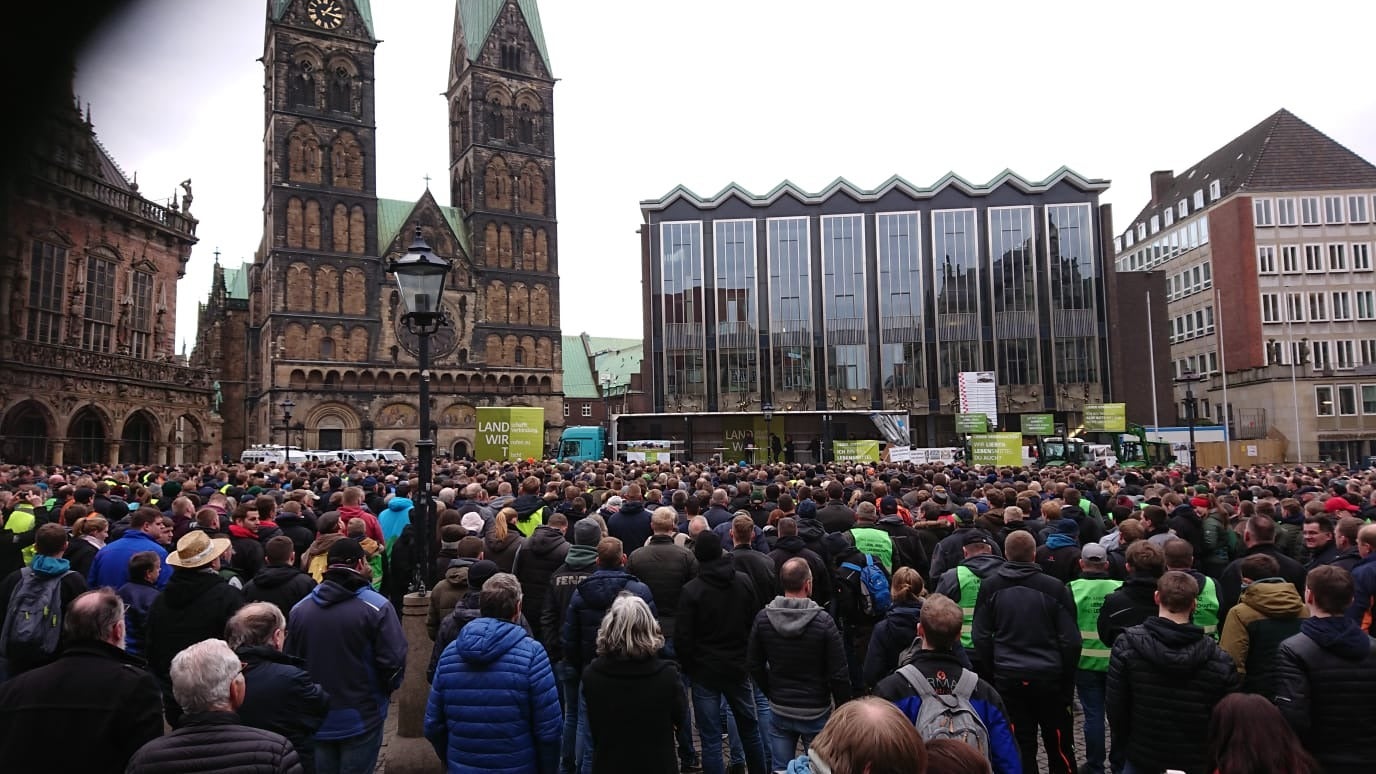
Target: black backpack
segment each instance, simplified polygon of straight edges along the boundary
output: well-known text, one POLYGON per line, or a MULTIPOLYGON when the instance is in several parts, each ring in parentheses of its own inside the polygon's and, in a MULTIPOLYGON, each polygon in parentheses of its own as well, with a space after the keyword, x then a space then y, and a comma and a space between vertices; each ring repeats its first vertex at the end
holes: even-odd
POLYGON ((61 583, 71 571, 59 575, 39 575, 30 567, 20 569, 20 580, 8 602, 8 609, 3 626, 0 630, 0 655, 7 660, 19 658, 32 662, 45 660, 57 652, 63 625, 63 607, 61 599, 61 583))

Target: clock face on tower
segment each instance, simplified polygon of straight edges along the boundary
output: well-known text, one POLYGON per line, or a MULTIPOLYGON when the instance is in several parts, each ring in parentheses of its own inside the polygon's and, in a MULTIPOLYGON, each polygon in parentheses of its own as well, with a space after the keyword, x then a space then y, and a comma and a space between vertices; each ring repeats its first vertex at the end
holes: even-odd
POLYGON ((307 14, 312 23, 323 29, 330 30, 337 29, 344 21, 344 10, 340 0, 309 0, 307 7, 307 14))

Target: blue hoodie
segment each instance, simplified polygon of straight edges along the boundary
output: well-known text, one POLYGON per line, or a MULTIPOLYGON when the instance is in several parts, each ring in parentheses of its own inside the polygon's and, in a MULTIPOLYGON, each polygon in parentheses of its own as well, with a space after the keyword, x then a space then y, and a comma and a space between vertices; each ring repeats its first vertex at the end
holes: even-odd
POLYGON ((379 517, 379 521, 383 534, 385 546, 390 547, 395 537, 399 536, 405 527, 410 524, 411 512, 414 506, 413 501, 406 497, 394 496, 388 502, 386 508, 379 517))
POLYGON ((553 772, 557 767, 563 720, 553 672, 544 648, 515 623, 482 616, 465 626, 440 657, 425 713, 424 732, 451 774, 462 772, 506 774, 535 771, 553 772))

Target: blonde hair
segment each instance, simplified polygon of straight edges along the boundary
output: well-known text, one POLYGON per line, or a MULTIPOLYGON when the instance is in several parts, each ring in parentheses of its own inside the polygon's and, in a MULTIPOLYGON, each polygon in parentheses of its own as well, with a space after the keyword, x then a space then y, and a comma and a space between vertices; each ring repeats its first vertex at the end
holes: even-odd
POLYGON ((596 655, 622 660, 641 660, 654 657, 658 651, 664 647, 664 638, 658 622, 643 599, 627 591, 622 591, 612 603, 601 623, 596 638, 596 655))
POLYGON ((891 583, 891 594, 893 603, 908 602, 913 602, 924 596, 925 590, 922 577, 917 571, 909 567, 900 567, 894 571, 891 583))
POLYGON ((492 537, 499 543, 507 539, 512 524, 520 517, 515 509, 508 507, 504 507, 498 513, 492 524, 492 537))
POLYGON ((73 533, 79 537, 87 535, 94 535, 107 529, 109 525, 108 520, 102 516, 94 515, 79 518, 73 525, 73 533))

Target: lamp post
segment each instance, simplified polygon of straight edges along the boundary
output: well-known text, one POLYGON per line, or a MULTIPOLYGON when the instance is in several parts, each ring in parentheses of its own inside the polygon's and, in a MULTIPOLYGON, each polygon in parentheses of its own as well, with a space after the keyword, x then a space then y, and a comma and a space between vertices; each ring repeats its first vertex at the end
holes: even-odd
POLYGON ((415 530, 419 556, 416 567, 415 590, 425 594, 434 567, 429 559, 433 533, 431 514, 431 479, 435 438, 430 434, 429 359, 429 337, 447 323, 440 301, 451 262, 433 253, 417 226, 414 241, 404 256, 391 262, 388 268, 394 274, 405 312, 401 320, 418 341, 418 364, 420 373, 418 463, 419 499, 412 511, 411 522, 415 530))
POLYGON ((1197 474, 1197 453, 1195 436, 1196 410, 1192 387, 1200 378, 1193 369, 1185 368, 1179 378, 1174 381, 1178 383, 1184 383, 1186 390, 1186 411, 1189 434, 1188 442, 1190 458, 1190 468, 1191 474, 1197 474))
POLYGON ((284 435, 283 439, 284 455, 284 462, 290 462, 289 455, 286 447, 290 447, 290 429, 292 414, 292 410, 295 404, 289 397, 280 402, 279 406, 282 412, 283 418, 283 425, 284 435))
POLYGON ((773 455, 772 432, 772 420, 774 412, 774 408, 772 402, 765 402, 762 406, 762 413, 766 423, 765 447, 767 464, 771 464, 774 462, 773 455))

